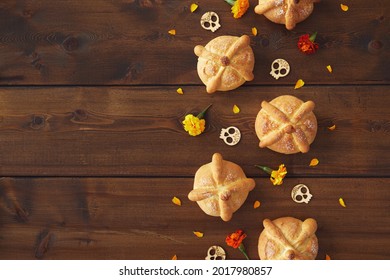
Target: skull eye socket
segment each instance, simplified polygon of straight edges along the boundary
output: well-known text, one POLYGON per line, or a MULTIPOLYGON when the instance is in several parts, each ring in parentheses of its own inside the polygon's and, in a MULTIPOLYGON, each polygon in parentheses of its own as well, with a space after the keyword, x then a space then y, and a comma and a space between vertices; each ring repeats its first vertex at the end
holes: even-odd
POLYGON ((216 251, 215 249, 211 249, 209 252, 210 255, 215 255, 216 251))
POLYGON ((283 69, 280 69, 280 74, 284 75, 285 73, 286 75, 287 71, 285 68, 281 68, 283 69))
POLYGON ((226 140, 229 144, 233 142, 233 138, 229 136, 229 137, 226 138, 226 140))
POLYGON ((305 194, 306 192, 307 194, 307 188, 302 188, 300 189, 301 193, 305 194))
POLYGON ((234 128, 230 128, 228 131, 229 134, 234 134, 235 133, 235 129, 234 128))
POLYGON ((203 22, 204 27, 209 28, 211 26, 210 22, 205 21, 204 24, 203 22))
POLYGON ((275 69, 278 69, 280 67, 279 64, 280 63, 275 62, 272 67, 275 69))
POLYGON ((302 199, 304 198, 300 195, 298 195, 294 198, 298 201, 304 200, 302 199))
POLYGON ((222 256, 218 256, 214 259, 217 260, 223 260, 222 256))
POLYGON ((211 21, 213 22, 217 22, 217 17, 214 15, 211 16, 211 21))

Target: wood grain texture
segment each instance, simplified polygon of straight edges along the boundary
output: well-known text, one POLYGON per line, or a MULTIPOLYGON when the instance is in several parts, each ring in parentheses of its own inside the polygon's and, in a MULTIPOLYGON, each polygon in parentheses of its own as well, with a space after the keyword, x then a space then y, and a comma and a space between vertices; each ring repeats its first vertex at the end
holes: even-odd
POLYGON ((253 10, 258 1, 250 0, 251 6, 247 13, 239 20, 233 18, 228 4, 223 1, 197 1, 199 8, 194 14, 189 11, 190 1, 175 0, 87 1, 18 1, 4 0, 0 5, 0 84, 17 85, 43 84, 108 85, 202 84, 196 72, 197 59, 192 49, 199 44, 204 45, 216 36, 249 34, 256 61, 254 72, 255 78, 249 85, 274 84, 275 80, 269 74, 273 60, 281 57, 288 61, 293 69, 286 78, 278 80, 278 84, 294 84, 297 79, 302 78, 311 84, 353 84, 357 81, 363 84, 389 84, 388 66, 390 37, 388 31, 390 27, 388 15, 389 7, 387 0, 370 1, 356 0, 347 13, 341 12, 338 1, 323 1, 315 6, 313 14, 292 31, 287 31, 284 26, 272 23, 263 16, 255 14, 253 10), (300 35, 317 31, 318 35, 316 40, 321 46, 316 56, 308 56, 299 52, 296 45, 300 35), (214 33, 202 29, 199 23, 203 13, 210 10, 217 12, 223 26, 214 33), (251 27, 258 27, 258 36, 251 35, 251 27), (334 72, 331 76, 326 69, 326 65, 332 65, 334 72), (176 37, 168 34, 169 29, 177 29, 176 37))
POLYGON ((249 236, 243 241, 251 259, 258 259, 257 250, 258 237, 263 228, 262 220, 266 218, 274 219, 283 216, 291 216, 301 219, 312 217, 318 221, 319 253, 317 259, 325 259, 325 253, 333 259, 389 259, 390 210, 390 197, 388 189, 389 179, 299 179, 287 178, 281 187, 273 187, 268 179, 256 178, 256 187, 249 195, 245 203, 233 216, 232 221, 224 222, 219 218, 207 216, 195 203, 188 200, 186 195, 192 190, 193 178, 172 179, 166 178, 89 178, 85 179, 71 178, 2 178, 0 182, 0 259, 74 259, 77 254, 77 259, 169 259, 175 254, 181 259, 203 259, 210 245, 218 244, 225 248, 229 259, 243 259, 241 252, 227 246, 224 241, 226 235, 241 227, 249 236), (314 198, 308 204, 297 204, 291 200, 291 188, 299 183, 308 185, 314 198), (176 206, 170 201, 174 195, 182 199, 182 206, 176 206), (341 207, 337 201, 340 196, 346 201, 347 208, 341 207), (200 231, 204 233, 204 238, 197 238, 191 231, 200 231), (22 209, 26 213, 25 218, 21 219, 16 209, 22 209), (261 201, 261 206, 255 210, 252 203, 256 200, 261 201))
POLYGON ((175 87, 106 87, 4 88, 0 90, 0 174, 4 176, 138 176, 192 176, 200 166, 211 161, 212 153, 219 152, 227 159, 240 165, 249 176, 265 176, 263 172, 254 167, 255 163, 275 168, 285 162, 290 176, 370 176, 388 176, 390 172, 390 154, 382 152, 389 149, 390 133, 389 107, 383 104, 390 104, 390 94, 388 86, 350 86, 326 87, 307 86, 298 90, 288 87, 243 87, 231 93, 209 95, 204 92, 204 87, 187 86, 183 95, 178 95, 175 87), (319 126, 317 136, 309 152, 305 154, 283 155, 258 146, 259 142, 254 129, 255 119, 263 100, 269 101, 282 94, 293 94, 305 101, 312 100, 316 103, 315 111, 319 126), (187 113, 197 114, 209 104, 213 104, 206 114, 207 129, 201 136, 191 137, 184 130, 181 123, 187 113), (219 137, 221 129, 232 125, 238 127, 243 135, 240 143, 233 147, 227 146, 219 137), (309 167, 310 160, 315 157, 321 162, 316 168, 309 167), (232 110, 234 103, 241 108, 240 114, 234 114, 232 110), (337 126, 333 132, 327 128, 333 124, 337 126))

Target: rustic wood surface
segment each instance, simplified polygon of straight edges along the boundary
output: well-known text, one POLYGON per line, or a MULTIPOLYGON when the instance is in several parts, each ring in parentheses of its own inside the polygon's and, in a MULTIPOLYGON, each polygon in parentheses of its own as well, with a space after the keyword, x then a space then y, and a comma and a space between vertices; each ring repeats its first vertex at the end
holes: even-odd
POLYGON ((257 243, 263 219, 290 216, 302 219, 313 216, 318 222, 319 260, 328 255, 333 259, 390 259, 390 102, 389 1, 344 1, 349 7, 348 13, 340 10, 340 1, 330 0, 316 4, 312 15, 291 32, 252 11, 258 1, 250 0, 251 7, 241 19, 233 18, 228 4, 221 0, 180 1, 176 0, 17 1, 3 0, 0 7, 0 259, 170 259, 175 254, 180 259, 204 259, 211 244, 224 246, 229 259, 243 259, 241 252, 225 245, 225 236, 241 227, 248 235, 244 242, 250 257, 258 260, 257 243), (319 133, 307 154, 284 155, 260 148, 253 125, 261 102, 284 94, 294 95, 304 100, 314 100, 319 133), (215 152, 240 165, 248 177, 255 178, 256 186, 230 222, 205 215, 196 204, 187 200, 197 168, 210 161, 215 152), (197 59, 193 51, 194 45, 203 45, 216 36, 249 34, 255 57, 254 80, 231 92, 207 94, 196 72, 197 59), (181 122, 187 113, 197 113, 212 103, 206 115, 206 130, 201 136, 191 137, 183 130, 181 122), (282 163, 286 164, 289 173, 281 186, 273 186, 266 174, 253 165, 260 164, 275 168, 282 163), (296 46, 299 35, 316 32, 320 50, 311 56, 300 53, 296 46), (200 16, 209 9, 218 13, 222 27, 214 33, 202 29, 199 23, 200 16), (296 204, 291 199, 291 188, 300 182, 306 184, 314 195, 309 204, 296 204), (236 125, 243 133, 238 146, 228 147, 219 137, 221 128, 236 125), (287 77, 276 80, 269 75, 271 62, 277 58, 284 58, 291 64, 291 72, 287 77), (305 80, 305 87, 293 90, 297 79, 305 80), (174 195, 183 201, 180 207, 170 202, 174 195), (193 1, 200 7, 193 14, 188 9, 193 1), (319 158, 320 164, 314 167, 309 166, 311 158, 319 158), (337 201, 342 196, 348 207, 342 208, 337 201), (197 238, 192 231, 203 231, 204 238, 197 238), (233 104, 242 109, 238 115, 232 112, 233 104), (259 208, 253 209, 254 200, 262 201, 259 208), (259 30, 258 36, 251 35, 252 26, 259 30), (167 33, 169 29, 176 29, 175 37, 167 33), (177 87, 183 88, 183 96, 176 93, 177 87), (326 65, 332 65, 333 73, 327 72, 326 65), (333 131, 327 128, 336 125, 333 131))

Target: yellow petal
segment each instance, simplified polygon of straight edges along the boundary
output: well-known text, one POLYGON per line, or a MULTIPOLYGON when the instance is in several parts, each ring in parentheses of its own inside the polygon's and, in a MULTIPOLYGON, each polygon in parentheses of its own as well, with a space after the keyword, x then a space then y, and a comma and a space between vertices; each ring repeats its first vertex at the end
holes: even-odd
POLYGON ((190 6, 190 10, 192 14, 194 12, 194 10, 195 12, 198 7, 198 5, 194 3, 193 2, 190 6))
POLYGON ((304 86, 305 82, 301 79, 299 79, 296 83, 294 89, 298 89, 304 86))
POLYGON ((194 235, 198 237, 198 238, 202 238, 204 234, 201 232, 197 231, 193 231, 194 235))
POLYGON ((326 255, 326 260, 331 260, 330 256, 327 254, 326 255))
POLYGON ((233 113, 238 114, 240 111, 239 107, 236 105, 234 105, 233 108, 233 113))
POLYGON ((182 88, 178 88, 177 91, 178 94, 183 94, 184 93, 182 88))
POLYGON ((326 67, 329 73, 332 73, 333 71, 331 65, 327 65, 326 67))
POLYGON ((336 125, 335 125, 328 127, 328 129, 332 131, 336 129, 336 125))
POLYGON ((167 32, 171 35, 176 35, 176 30, 174 29, 172 29, 167 32))
POLYGON ((174 198, 173 196, 172 201, 175 205, 181 206, 181 200, 179 198, 175 197, 174 198))
POLYGON ((313 158, 310 163, 309 166, 317 166, 319 164, 319 160, 317 158, 313 158))
POLYGON ((257 28, 256 27, 252 27, 252 29, 251 30, 253 35, 256 36, 257 36, 258 32, 257 28))
POLYGON ((348 11, 349 7, 348 6, 344 4, 340 4, 341 10, 345 12, 348 11))
POLYGON ((175 254, 172 258, 172 260, 177 260, 177 255, 175 254))
POLYGON ((339 204, 343 207, 344 207, 345 209, 346 205, 344 201, 343 198, 339 198, 339 204))
POLYGON ((261 204, 259 200, 258 202, 257 199, 254 203, 253 208, 254 206, 254 210, 255 209, 259 207, 260 207, 261 204))

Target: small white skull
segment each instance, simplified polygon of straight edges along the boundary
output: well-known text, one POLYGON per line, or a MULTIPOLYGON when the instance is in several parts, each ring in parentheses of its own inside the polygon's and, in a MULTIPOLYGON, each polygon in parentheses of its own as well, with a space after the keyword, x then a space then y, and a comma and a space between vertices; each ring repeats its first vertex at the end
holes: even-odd
POLYGON ((219 17, 216 13, 211 11, 212 12, 206 12, 201 18, 200 23, 203 28, 210 31, 214 32, 221 27, 220 23, 219 22, 219 17))
POLYGON ((274 60, 271 66, 271 70, 270 74, 276 79, 280 79, 278 78, 283 77, 287 76, 290 70, 290 66, 286 60, 282 59, 278 59, 274 60))
POLYGON ((227 128, 222 128, 219 139, 220 138, 223 139, 226 144, 230 146, 234 146, 235 145, 240 141, 241 137, 241 133, 237 127, 231 126, 227 128))
POLYGON ((208 250, 207 255, 205 258, 207 260, 224 260, 226 259, 226 255, 225 250, 221 247, 216 245, 212 245, 208 250))
POLYGON ((307 204, 309 202, 313 195, 310 193, 309 189, 306 185, 302 184, 297 184, 292 190, 291 195, 293 200, 298 203, 303 203, 303 202, 307 204))

